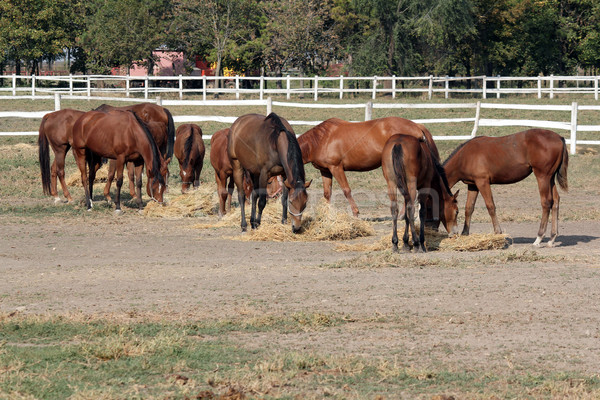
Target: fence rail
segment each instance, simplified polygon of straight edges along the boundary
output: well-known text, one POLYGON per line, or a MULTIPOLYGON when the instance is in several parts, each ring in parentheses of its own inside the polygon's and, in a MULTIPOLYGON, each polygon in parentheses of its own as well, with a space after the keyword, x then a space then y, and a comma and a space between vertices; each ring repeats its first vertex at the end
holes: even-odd
MULTIPOLYGON (((364 121, 372 119, 373 109, 474 109, 474 117, 461 118, 412 119, 415 122, 424 124, 463 123, 472 123, 473 127, 470 135, 447 136, 434 136, 434 140, 466 140, 476 137, 479 126, 496 127, 517 126, 534 127, 548 129, 567 130, 569 134, 566 140, 570 147, 570 154, 576 154, 576 145, 600 145, 600 140, 577 140, 577 132, 600 132, 600 125, 579 125, 577 121, 579 111, 600 111, 600 106, 580 105, 575 101, 568 105, 496 104, 483 102, 456 104, 428 104, 374 103, 370 101, 362 104, 315 104, 274 101, 270 98, 263 100, 162 100, 159 96, 151 102, 164 106, 174 107, 179 106, 265 106, 265 114, 269 114, 274 107, 314 108, 331 109, 349 108, 364 109, 365 113, 364 121), (532 120, 524 119, 499 119, 481 118, 481 109, 495 109, 549 111, 561 111, 569 114, 570 118, 565 121, 532 120)), ((41 119, 45 114, 61 109, 61 98, 71 99, 78 96, 63 96, 57 94, 43 98, 54 98, 55 110, 51 111, 24 112, 18 111, 0 111, 0 118, 12 118, 41 119)), ((173 121, 178 123, 199 122, 215 122, 232 124, 238 116, 175 115, 173 121)), ((289 120, 291 125, 315 126, 323 121, 311 121, 289 120)), ((0 132, 1 136, 38 135, 37 130, 27 132, 0 132)), ((106 101, 122 101, 122 98, 101 98, 106 101)), ((28 96, 5 96, 9 98, 31 98, 28 96)), ((204 135, 203 139, 210 139, 212 135, 204 135)))
POLYGON ((292 95, 297 97, 311 95, 316 102, 320 96, 335 94, 342 100, 344 95, 366 93, 375 99, 379 96, 390 96, 394 98, 401 94, 423 94, 430 100, 436 95, 443 95, 445 99, 458 94, 469 94, 483 99, 518 94, 530 94, 541 98, 545 96, 552 98, 559 94, 585 94, 593 96, 596 101, 599 97, 600 76, 557 76, 519 77, 485 76, 463 77, 439 77, 429 76, 413 77, 379 76, 367 77, 319 77, 289 77, 247 77, 243 76, 223 77, 191 76, 122 76, 116 75, 20 76, 14 75, 0 75, 0 80, 8 81, 8 86, 0 86, 0 92, 9 92, 14 96, 27 91, 33 98, 50 93, 91 96, 104 93, 121 94, 127 97, 141 95, 146 99, 156 95, 168 93, 178 95, 181 101, 185 95, 202 95, 202 100, 207 100, 208 95, 234 94, 236 99, 246 96, 257 96, 261 101, 270 95, 285 95, 287 100, 291 100, 292 95))

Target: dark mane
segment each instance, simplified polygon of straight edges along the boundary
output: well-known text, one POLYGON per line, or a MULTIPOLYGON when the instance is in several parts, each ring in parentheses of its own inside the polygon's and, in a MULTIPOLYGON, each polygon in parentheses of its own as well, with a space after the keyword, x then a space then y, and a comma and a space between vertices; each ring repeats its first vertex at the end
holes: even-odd
POLYGON ((101 105, 91 111, 108 112, 114 109, 116 107, 111 106, 107 104, 103 104, 101 105))
POLYGON ((322 122, 308 131, 301 135, 299 139, 297 139, 303 143, 307 143, 311 147, 315 146, 316 148, 322 141, 322 139, 332 131, 334 127, 338 126, 343 120, 335 118, 332 118, 322 122))
MULTIPOLYGON (((424 140, 425 143, 428 149, 434 166, 436 171, 440 177, 443 183, 443 185, 447 193, 447 194, 452 195, 451 190, 449 186, 448 180, 443 165, 441 165, 439 161, 435 155, 428 141, 424 140)), ((456 151, 459 149, 455 150, 456 151)))
POLYGON ((160 153, 153 137, 145 123, 138 116, 134 111, 130 111, 134 116, 143 130, 150 144, 153 156, 152 168, 152 172, 155 178, 153 179, 158 179, 160 184, 165 185, 164 179, 160 173, 160 153))
POLYGON ((169 110, 163 107, 163 109, 166 113, 168 122, 167 125, 167 149, 166 153, 165 158, 169 158, 173 156, 174 145, 175 137, 175 130, 174 121, 172 115, 169 110))
POLYGON ((184 157, 183 168, 187 168, 189 163, 190 157, 192 150, 194 142, 194 130, 192 126, 189 126, 190 132, 190 133, 186 140, 184 144, 184 151, 185 159, 184 157))
POLYGON ((295 135, 287 129, 277 114, 271 112, 264 120, 273 123, 274 129, 269 137, 270 143, 276 145, 279 135, 282 131, 285 132, 288 141, 287 158, 288 163, 292 171, 293 177, 287 177, 290 178, 294 178, 296 186, 302 185, 304 188, 305 176, 303 165, 302 155, 298 141, 295 135))

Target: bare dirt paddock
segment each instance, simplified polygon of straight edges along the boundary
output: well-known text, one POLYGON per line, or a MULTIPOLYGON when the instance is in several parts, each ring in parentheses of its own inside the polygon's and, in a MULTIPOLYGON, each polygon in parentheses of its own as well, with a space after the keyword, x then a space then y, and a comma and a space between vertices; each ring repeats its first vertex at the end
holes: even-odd
MULTIPOLYGON (((472 253, 432 252, 425 255, 337 252, 332 242, 246 242, 229 239, 240 231, 236 228, 194 230, 195 218, 179 220, 148 219, 131 212, 122 217, 90 218, 83 213, 71 219, 1 217, 0 261, 2 274, 0 281, 0 311, 6 313, 151 315, 169 319, 227 319, 277 317, 299 312, 335 315, 349 322, 341 325, 303 332, 233 332, 228 339, 246 347, 371 357, 396 357, 418 369, 440 364, 456 370, 484 369, 502 374, 515 369, 541 373, 552 371, 574 372, 588 376, 600 373, 600 221, 562 222, 557 248, 531 248, 538 222, 502 223, 514 242, 508 249, 472 253)), ((374 224, 379 235, 389 235, 390 221, 374 224)), ((490 223, 474 223, 474 232, 490 232, 490 223)))

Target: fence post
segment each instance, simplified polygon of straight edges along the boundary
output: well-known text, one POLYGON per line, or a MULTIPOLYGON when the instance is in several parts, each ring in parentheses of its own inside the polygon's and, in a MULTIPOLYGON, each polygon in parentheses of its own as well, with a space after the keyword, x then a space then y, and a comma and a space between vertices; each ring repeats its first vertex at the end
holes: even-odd
POLYGON ((576 155, 576 142, 577 126, 578 114, 578 103, 573 101, 572 106, 571 121, 570 144, 570 154, 574 155, 575 153, 576 155))
POLYGON ((340 89, 339 98, 342 99, 343 97, 343 92, 344 86, 343 77, 344 79, 343 75, 340 75, 340 89))
POLYGON ((541 76, 538 76, 537 81, 538 95, 538 99, 541 99, 542 95, 542 83, 541 76))
POLYGON ((373 84, 372 99, 375 100, 376 98, 376 93, 378 81, 377 80, 377 76, 374 76, 373 80, 373 84))
POLYGON ((433 75, 430 75, 429 78, 428 95, 428 99, 430 100, 432 99, 433 89, 433 75))
POLYGON ((291 81, 289 73, 286 77, 286 99, 289 100, 291 99, 291 81))
POLYGON ((487 80, 488 82, 487 76, 485 76, 483 77, 482 88, 482 97, 483 99, 487 99, 487 80))
POLYGON ((145 76, 144 93, 144 98, 147 99, 148 99, 149 87, 149 79, 148 75, 145 76))
POLYGON ((125 78, 126 80, 126 97, 130 97, 130 75, 128 74, 127 73, 125 78))
POLYGON ((61 109, 61 97, 60 93, 55 93, 54 100, 55 108, 54 106, 55 111, 57 111, 61 109))
POLYGON ((87 79, 87 93, 88 101, 90 96, 91 98, 91 78, 88 74, 87 79))
POLYGON ((203 101, 206 101, 207 93, 207 76, 205 75, 202 76, 203 88, 202 93, 203 97, 203 101))
POLYGON ((181 101, 183 98, 183 78, 181 74, 179 76, 179 97, 181 101))
POLYGON ((471 137, 475 137, 478 129, 480 117, 481 103, 480 101, 477 102, 476 111, 475 120, 473 129, 471 133, 471 137))
POLYGON ((36 77, 37 76, 33 75, 31 77, 31 93, 32 97, 35 97, 36 83, 36 77))
POLYGON ((596 77, 594 81, 594 96, 595 100, 598 100, 599 82, 599 77, 596 77))
POLYGON ((12 77, 12 90, 13 96, 16 96, 16 74, 13 74, 12 77))
POLYGON ((262 100, 263 100, 264 96, 264 77, 265 76, 261 75, 260 80, 260 90, 259 99, 262 100))
POLYGON ((445 99, 448 99, 449 97, 449 77, 450 76, 446 75, 445 80, 445 99))
POLYGON ((239 100, 240 96, 240 76, 236 74, 235 81, 236 99, 239 100))
POLYGON ((270 96, 267 98, 266 107, 266 115, 268 115, 272 113, 272 99, 270 96))
POLYGON ((318 101, 318 86, 319 82, 318 75, 315 75, 314 80, 314 101, 318 101))
POLYGON ((392 98, 395 99, 396 95, 396 77, 394 74, 392 77, 392 98))
POLYGON ((73 95, 73 76, 71 73, 69 76, 69 94, 72 95, 73 95))
POLYGON ((365 121, 368 121, 372 119, 372 115, 373 103, 370 101, 366 103, 365 108, 365 121))
POLYGON ((156 105, 161 106, 162 106, 162 100, 161 96, 157 96, 156 99, 156 105))
POLYGON ((552 73, 550 76, 550 91, 549 98, 552 99, 554 98, 554 91, 553 93, 554 85, 554 78, 553 80, 554 75, 552 73))

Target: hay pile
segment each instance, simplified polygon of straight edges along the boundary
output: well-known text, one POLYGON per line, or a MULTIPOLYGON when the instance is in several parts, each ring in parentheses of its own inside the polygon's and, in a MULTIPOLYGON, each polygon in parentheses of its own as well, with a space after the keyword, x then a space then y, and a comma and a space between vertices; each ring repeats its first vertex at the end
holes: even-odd
MULTIPOLYGON (((426 229, 425 234, 425 246, 428 251, 460 251, 467 252, 501 249, 508 247, 511 242, 509 235, 499 234, 471 234, 467 236, 457 236, 450 238, 444 233, 426 229)), ((392 235, 390 234, 379 239, 378 241, 370 243, 348 244, 338 244, 335 251, 359 251, 363 252, 384 250, 392 248, 392 235)), ((402 241, 403 229, 399 231, 399 248, 403 245, 402 241)))
MULTIPOLYGON (((315 210, 307 210, 302 221, 302 231, 298 234, 294 234, 291 229, 290 216, 288 220, 288 224, 284 225, 280 223, 282 208, 279 202, 271 204, 275 211, 276 221, 270 221, 265 218, 265 213, 258 229, 249 231, 244 235, 233 237, 232 239, 244 241, 300 241, 345 240, 374 235, 374 230, 369 222, 351 216, 345 212, 338 211, 322 199, 315 210)), ((239 225, 239 215, 236 223, 239 225)))
POLYGON ((214 185, 208 184, 201 184, 198 189, 189 192, 185 194, 172 195, 171 193, 181 193, 179 188, 172 187, 169 194, 165 195, 165 206, 161 205, 155 202, 149 202, 145 207, 143 211, 144 216, 174 219, 207 215, 215 215, 218 211, 218 197, 214 185))
MULTIPOLYGON (((81 178, 81 174, 78 169, 77 171, 73 173, 67 177, 66 182, 67 186, 74 187, 74 186, 81 187, 82 185, 81 178)), ((108 164, 103 164, 100 169, 96 172, 95 183, 104 183, 107 181, 108 171, 108 164)), ((127 173, 125 171, 124 176, 124 183, 128 181, 127 173)))

